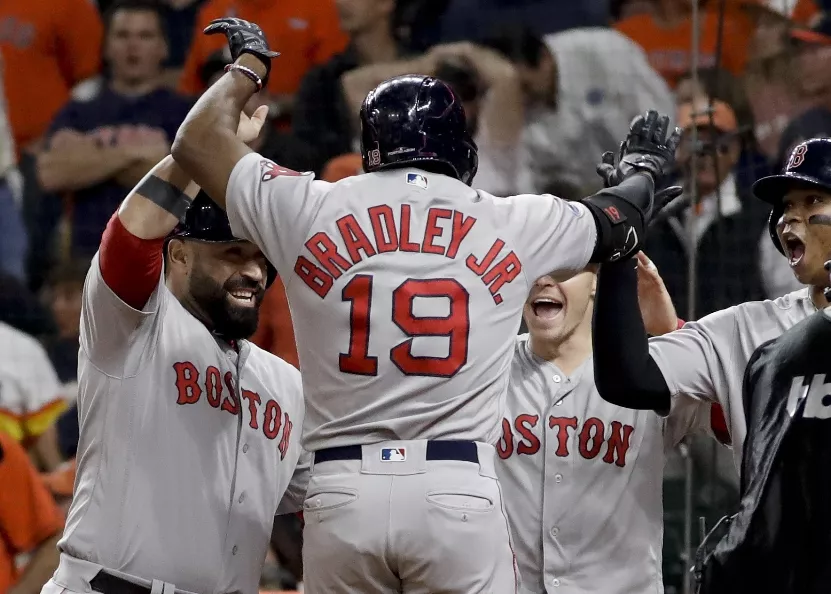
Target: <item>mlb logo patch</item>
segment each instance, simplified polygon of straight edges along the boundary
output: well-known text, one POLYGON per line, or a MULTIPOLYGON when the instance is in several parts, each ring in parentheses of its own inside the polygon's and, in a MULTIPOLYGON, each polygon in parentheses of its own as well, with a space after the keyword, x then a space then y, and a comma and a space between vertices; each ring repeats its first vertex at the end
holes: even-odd
POLYGON ((381 460, 389 462, 400 462, 406 460, 406 449, 402 447, 397 448, 382 448, 381 453, 381 460))
POLYGON ((414 185, 423 189, 427 189, 428 183, 426 177, 420 174, 414 173, 407 173, 407 184, 414 185))

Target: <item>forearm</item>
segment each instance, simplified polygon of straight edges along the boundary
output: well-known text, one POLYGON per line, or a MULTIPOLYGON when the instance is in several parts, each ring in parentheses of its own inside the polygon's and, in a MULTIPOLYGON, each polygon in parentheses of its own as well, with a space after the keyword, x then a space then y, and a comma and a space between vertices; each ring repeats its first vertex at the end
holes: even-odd
POLYGON ((31 558, 19 580, 8 590, 7 594, 39 594, 44 585, 51 578, 59 563, 59 552, 57 548, 57 544, 60 538, 60 534, 58 534, 43 542, 31 558))
POLYGON ((58 444, 57 427, 53 422, 42 434, 37 437, 32 446, 32 450, 37 460, 37 467, 44 472, 50 472, 56 469, 63 461, 58 444))
POLYGON ((99 265, 104 282, 122 301, 137 310, 141 310, 146 304, 159 282, 163 266, 163 255, 164 239, 174 228, 179 220, 172 202, 184 207, 195 197, 199 189, 169 155, 155 166, 128 195, 105 229, 99 250, 99 265))
POLYGON ((37 161, 37 172, 40 183, 44 190, 52 192, 73 191, 89 187, 113 177, 136 160, 128 151, 118 147, 99 148, 86 145, 81 145, 60 149, 51 149, 39 155, 37 161))
POLYGON ((349 108, 349 113, 357 117, 361 106, 367 95, 380 84, 389 79, 407 74, 415 74, 430 75, 434 72, 427 72, 427 65, 424 59, 413 59, 387 63, 369 65, 352 70, 341 76, 341 83, 345 99, 349 108))
POLYGON ((592 329, 596 387, 602 398, 613 404, 627 408, 666 411, 670 409, 670 392, 660 370, 649 352, 648 340, 639 308, 637 292, 637 278, 634 261, 628 260, 619 263, 602 265, 598 276, 592 329))
POLYGON ((489 142, 498 147, 515 147, 519 142, 525 123, 524 100, 520 80, 514 71, 513 73, 509 73, 493 82, 487 91, 481 116, 483 127, 487 130, 489 142))
MULTIPOLYGON (((172 147, 172 154, 175 160, 221 207, 225 208, 227 182, 234 164, 250 150, 236 135, 241 115, 246 104, 256 91, 256 86, 243 74, 233 70, 223 76, 200 97, 185 119, 178 131, 172 147)), ((262 79, 266 74, 266 68, 258 59, 248 54, 243 54, 235 63, 255 71, 262 79)))
POLYGON ((159 204, 159 197, 144 195, 151 193, 150 186, 145 186, 144 182, 152 177, 167 183, 183 194, 182 199, 190 202, 197 195, 199 188, 171 156, 167 156, 152 168, 129 193, 119 208, 117 215, 127 231, 141 239, 156 239, 166 237, 180 220, 164 206, 159 204))

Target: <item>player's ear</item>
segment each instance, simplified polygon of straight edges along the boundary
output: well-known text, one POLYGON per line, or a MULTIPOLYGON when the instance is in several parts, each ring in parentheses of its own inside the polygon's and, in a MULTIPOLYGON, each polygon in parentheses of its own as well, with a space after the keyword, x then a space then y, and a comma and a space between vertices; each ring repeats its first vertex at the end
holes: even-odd
POLYGON ((168 242, 167 249, 167 259, 171 266, 176 264, 187 265, 190 255, 185 242, 179 239, 173 238, 168 242))

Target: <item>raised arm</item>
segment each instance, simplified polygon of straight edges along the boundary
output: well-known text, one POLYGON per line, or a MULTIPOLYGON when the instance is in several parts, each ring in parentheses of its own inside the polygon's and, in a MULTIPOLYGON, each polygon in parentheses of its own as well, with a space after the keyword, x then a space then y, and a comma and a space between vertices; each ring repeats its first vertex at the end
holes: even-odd
POLYGON ((267 84, 271 58, 280 54, 270 51, 262 30, 255 24, 237 18, 225 18, 213 21, 205 30, 206 35, 222 33, 226 35, 234 62, 227 73, 201 96, 187 116, 178 131, 172 147, 172 155, 185 171, 218 204, 225 209, 228 181, 235 166, 243 157, 252 152, 236 134, 243 108, 250 98, 267 84))
POLYGON ((594 354, 595 381, 599 393, 603 399, 613 404, 627 408, 669 412, 671 403, 670 391, 658 366, 649 353, 648 339, 638 302, 638 283, 635 261, 629 260, 624 262, 602 265, 598 277, 592 331, 594 354))

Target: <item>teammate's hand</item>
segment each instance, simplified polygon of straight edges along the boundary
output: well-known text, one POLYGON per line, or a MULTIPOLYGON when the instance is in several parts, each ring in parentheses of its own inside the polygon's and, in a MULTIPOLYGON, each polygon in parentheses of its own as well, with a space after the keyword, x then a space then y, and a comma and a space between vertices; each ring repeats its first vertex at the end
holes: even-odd
MULTIPOLYGON (((626 178, 637 173, 645 173, 652 177, 654 184, 658 184, 662 176, 672 168, 675 162, 675 154, 681 138, 681 129, 676 127, 670 134, 669 129, 669 118, 653 110, 649 110, 643 115, 639 115, 632 121, 628 135, 621 144, 616 164, 613 153, 609 152, 604 153, 596 169, 598 174, 603 178, 606 187, 616 186, 626 178)), ((666 195, 662 197, 666 203, 666 195)))
POLYGON ((257 138, 266 121, 269 109, 267 105, 260 105, 250 117, 242 111, 237 130, 237 137, 244 143, 248 144, 257 138))
POLYGON ((659 336, 677 329, 678 320, 676 311, 669 294, 656 266, 643 252, 637 252, 637 259, 638 299, 645 330, 650 336, 659 336))
POLYGON ((227 17, 213 20, 204 30, 204 34, 209 35, 221 33, 226 36, 232 59, 235 61, 244 53, 252 54, 260 60, 266 68, 266 75, 263 79, 263 85, 266 86, 271 67, 271 59, 281 55, 277 52, 271 51, 263 31, 257 24, 238 18, 227 17))

